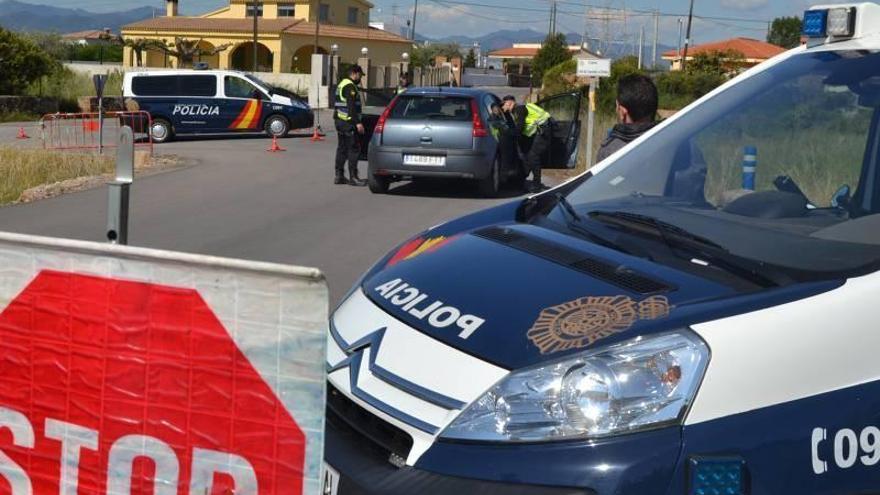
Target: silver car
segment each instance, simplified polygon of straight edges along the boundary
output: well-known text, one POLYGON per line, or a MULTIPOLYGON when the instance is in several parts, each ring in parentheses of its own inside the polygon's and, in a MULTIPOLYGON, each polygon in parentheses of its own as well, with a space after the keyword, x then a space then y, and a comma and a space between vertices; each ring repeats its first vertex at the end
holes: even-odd
MULTIPOLYGON (((492 107, 500 108, 501 102, 497 96, 485 90, 462 88, 421 87, 409 89, 392 100, 372 127, 368 153, 368 186, 373 193, 387 193, 392 182, 426 177, 443 178, 460 178, 476 180, 483 195, 496 196, 505 182, 521 188, 528 174, 522 168, 515 134, 512 130, 512 122, 492 107)), ((579 113, 581 96, 577 92, 549 98, 538 103, 555 117, 554 145, 545 161, 545 168, 573 168, 576 161, 577 138, 580 133, 579 113)))

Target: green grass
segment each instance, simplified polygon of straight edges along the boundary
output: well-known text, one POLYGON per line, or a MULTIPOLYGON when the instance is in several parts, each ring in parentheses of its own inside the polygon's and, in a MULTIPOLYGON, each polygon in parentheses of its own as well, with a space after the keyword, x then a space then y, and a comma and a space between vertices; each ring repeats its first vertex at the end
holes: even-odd
MULTIPOLYGON (((95 96, 95 89, 91 76, 73 71, 63 67, 51 75, 43 78, 29 87, 27 91, 28 95, 51 97, 74 102, 80 97, 87 96, 95 96)), ((109 74, 105 85, 104 96, 121 96, 123 73, 117 70, 113 70, 109 74)))
POLYGON ((67 153, 6 147, 0 147, 0 176, 4 177, 0 185, 0 205, 16 201, 24 191, 33 187, 79 177, 99 175, 112 172, 114 166, 113 159, 108 156, 102 156, 90 153, 67 153))
POLYGON ((38 121, 41 116, 33 113, 18 111, 14 111, 12 112, 0 113, 0 123, 11 122, 29 122, 38 121))
POLYGON ((792 177, 806 195, 816 206, 823 207, 828 206, 835 191, 845 183, 856 189, 858 184, 866 142, 866 133, 847 132, 828 129, 811 129, 758 135, 745 135, 734 138, 729 135, 709 135, 697 141, 708 165, 706 197, 713 204, 721 204, 723 192, 740 189, 742 185, 743 148, 749 144, 758 148, 756 182, 756 190, 774 190, 773 181, 777 176, 784 175, 792 177))

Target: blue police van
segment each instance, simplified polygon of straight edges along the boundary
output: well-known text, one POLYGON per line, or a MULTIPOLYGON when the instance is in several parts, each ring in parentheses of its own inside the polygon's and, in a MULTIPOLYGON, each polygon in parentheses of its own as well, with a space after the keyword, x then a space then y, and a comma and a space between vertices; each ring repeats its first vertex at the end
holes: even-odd
POLYGON ((307 102, 297 95, 282 88, 274 87, 247 73, 227 70, 163 70, 159 71, 128 72, 124 75, 123 94, 127 107, 149 112, 152 118, 151 135, 154 142, 163 143, 178 134, 240 132, 265 132, 272 136, 283 137, 291 130, 312 127, 314 120, 314 115, 307 102))
POLYGON ((553 189, 432 227, 397 246, 363 275, 331 316, 328 332, 326 437, 323 494, 454 495, 863 495, 880 493, 880 336, 877 320, 880 295, 880 5, 863 3, 814 7, 803 17, 807 43, 745 72, 659 125, 588 172, 553 189))

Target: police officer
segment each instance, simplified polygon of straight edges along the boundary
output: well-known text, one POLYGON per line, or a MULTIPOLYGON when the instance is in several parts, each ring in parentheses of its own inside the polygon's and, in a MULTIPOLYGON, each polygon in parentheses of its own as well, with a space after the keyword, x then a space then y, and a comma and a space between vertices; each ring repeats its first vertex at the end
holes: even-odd
POLYGON ((338 142, 335 160, 335 175, 334 184, 348 184, 356 186, 363 186, 367 183, 358 177, 358 163, 360 151, 359 140, 364 133, 364 127, 361 122, 362 106, 358 86, 364 71, 359 65, 353 65, 348 72, 348 76, 340 81, 336 90, 334 120, 337 132, 338 142), (349 180, 344 179, 344 164, 348 160, 349 180))
POLYGON ((553 121, 549 113, 536 104, 530 103, 523 105, 518 105, 514 96, 508 95, 503 98, 502 108, 504 112, 508 113, 512 118, 516 133, 520 136, 521 148, 524 152, 526 173, 532 173, 532 182, 528 192, 538 192, 546 188, 542 183, 541 176, 542 161, 551 145, 553 121))

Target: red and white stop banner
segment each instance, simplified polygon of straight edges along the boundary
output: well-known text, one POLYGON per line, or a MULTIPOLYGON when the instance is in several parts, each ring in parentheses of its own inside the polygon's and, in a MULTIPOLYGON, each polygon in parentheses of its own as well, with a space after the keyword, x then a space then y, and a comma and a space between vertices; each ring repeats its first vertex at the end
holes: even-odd
POLYGON ((74 250, 39 239, 8 241, 0 239, 0 330, 0 494, 305 494, 316 493, 323 437, 320 419, 323 412, 323 323, 326 316, 326 289, 317 272, 291 272, 260 264, 256 270, 245 264, 185 256, 169 262, 167 253, 152 261, 136 250, 84 245, 74 250))

